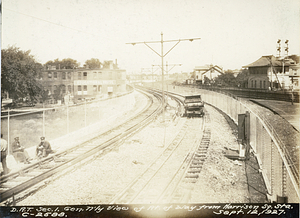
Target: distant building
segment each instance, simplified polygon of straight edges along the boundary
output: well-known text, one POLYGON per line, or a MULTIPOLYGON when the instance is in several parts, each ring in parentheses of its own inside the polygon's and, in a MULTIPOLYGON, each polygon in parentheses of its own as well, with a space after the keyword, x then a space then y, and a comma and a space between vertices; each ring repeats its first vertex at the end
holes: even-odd
POLYGON ((294 66, 294 65, 289 67, 289 75, 290 83, 287 85, 289 85, 289 89, 292 90, 300 90, 299 78, 300 76, 300 65, 298 62, 298 64, 294 66))
POLYGON ((159 80, 159 76, 156 74, 136 73, 138 74, 133 74, 127 75, 127 79, 129 83, 137 84, 146 83, 155 82, 159 80))
POLYGON ((263 56, 256 61, 243 67, 249 69, 249 75, 247 81, 247 88, 258 89, 289 89, 293 85, 297 89, 299 89, 299 65, 294 60, 287 58, 283 60, 273 56, 274 55, 263 56))
POLYGON ((103 97, 103 96, 107 95, 111 95, 117 93, 126 92, 126 70, 118 69, 115 64, 111 64, 106 68, 88 69, 84 68, 74 69, 57 69, 51 66, 41 72, 38 78, 42 84, 44 88, 44 90, 48 90, 50 98, 49 101, 51 103, 56 103, 57 100, 64 100, 72 98, 75 102, 79 100, 103 97), (67 95, 70 98, 66 98, 67 95))
POLYGON ((195 75, 195 79, 197 83, 204 83, 205 78, 208 78, 209 80, 213 80, 217 77, 222 74, 224 74, 224 72, 222 68, 216 65, 210 65, 208 66, 196 66, 194 69, 195 75))

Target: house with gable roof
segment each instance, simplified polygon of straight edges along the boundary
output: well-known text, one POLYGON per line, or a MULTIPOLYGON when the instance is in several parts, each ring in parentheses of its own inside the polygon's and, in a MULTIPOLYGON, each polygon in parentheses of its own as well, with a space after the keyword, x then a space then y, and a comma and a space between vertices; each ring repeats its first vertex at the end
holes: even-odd
POLYGON ((210 65, 208 66, 197 66, 194 68, 195 76, 196 83, 204 83, 204 81, 205 77, 209 79, 209 80, 213 80, 217 77, 222 74, 224 74, 224 72, 222 68, 216 65, 210 65))

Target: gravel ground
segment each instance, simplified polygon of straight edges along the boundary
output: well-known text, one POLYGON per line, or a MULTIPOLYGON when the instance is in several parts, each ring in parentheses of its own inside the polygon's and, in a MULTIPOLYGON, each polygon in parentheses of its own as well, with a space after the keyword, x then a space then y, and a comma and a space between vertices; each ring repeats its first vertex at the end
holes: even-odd
POLYGON ((245 163, 241 161, 236 161, 229 159, 224 156, 224 147, 229 148, 237 151, 239 146, 234 133, 224 117, 215 109, 213 107, 206 105, 206 109, 210 115, 211 142, 208 149, 207 158, 204 163, 195 188, 192 193, 190 203, 249 203, 249 195, 246 175, 245 172, 245 163))
MULTIPOLYGON (((175 111, 166 111, 167 128, 164 126, 159 119, 141 131, 132 138, 128 139, 124 144, 102 157, 97 159, 91 163, 81 167, 77 170, 59 178, 29 197, 18 203, 18 205, 69 205, 92 204, 105 204, 109 203, 110 195, 118 192, 134 179, 138 174, 144 170, 147 166, 164 148, 164 144, 170 143, 176 133, 183 124, 183 120, 178 118, 173 122, 171 118, 175 111)), ((248 202, 249 195, 247 187, 247 182, 244 163, 227 159, 223 153, 224 146, 228 148, 237 149, 237 141, 224 117, 211 107, 206 106, 211 118, 211 122, 212 136, 207 158, 204 165, 199 179, 191 197, 190 202, 201 203, 217 203, 226 202, 241 203, 248 202)))

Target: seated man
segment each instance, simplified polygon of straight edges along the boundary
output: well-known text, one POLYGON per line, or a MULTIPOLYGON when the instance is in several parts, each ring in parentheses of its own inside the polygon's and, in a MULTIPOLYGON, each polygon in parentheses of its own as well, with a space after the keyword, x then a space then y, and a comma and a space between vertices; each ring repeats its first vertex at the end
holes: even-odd
POLYGON ((38 145, 36 150, 36 154, 38 158, 47 157, 50 153, 54 153, 54 151, 52 150, 49 142, 45 140, 45 137, 41 137, 41 141, 39 145, 38 145))
POLYGON ((20 145, 19 138, 20 137, 15 137, 17 138, 13 138, 16 140, 12 143, 12 149, 13 155, 17 162, 22 162, 28 164, 30 163, 30 158, 27 152, 24 147, 20 145))

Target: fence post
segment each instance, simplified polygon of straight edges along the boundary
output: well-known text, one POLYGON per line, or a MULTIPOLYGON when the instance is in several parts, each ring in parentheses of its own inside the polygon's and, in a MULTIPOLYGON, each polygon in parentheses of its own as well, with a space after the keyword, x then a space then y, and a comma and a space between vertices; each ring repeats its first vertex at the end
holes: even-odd
POLYGON ((68 102, 67 105, 67 133, 69 133, 69 111, 68 102))
POLYGON ((8 150, 7 148, 8 153, 12 152, 10 150, 10 110, 8 107, 8 121, 7 119, 8 125, 7 123, 8 129, 8 135, 7 139, 8 145, 8 150))
POLYGON ((249 111, 246 111, 245 122, 245 128, 246 144, 246 150, 245 154, 246 158, 248 158, 250 154, 250 115, 249 111))
POLYGON ((87 125, 87 108, 86 107, 87 107, 86 103, 87 105, 86 97, 85 99, 85 128, 87 125))
POLYGON ((43 104, 43 136, 46 137, 45 134, 45 115, 44 102, 43 104))

